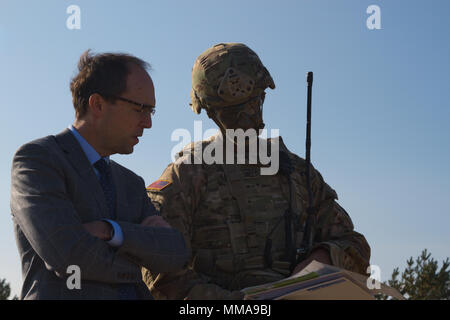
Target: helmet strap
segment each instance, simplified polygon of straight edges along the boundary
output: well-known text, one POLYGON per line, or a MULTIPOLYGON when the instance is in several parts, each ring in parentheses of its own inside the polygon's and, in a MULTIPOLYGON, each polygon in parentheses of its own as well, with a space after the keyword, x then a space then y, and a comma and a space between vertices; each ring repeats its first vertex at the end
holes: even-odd
POLYGON ((226 129, 225 127, 222 123, 217 117, 217 114, 215 110, 214 109, 206 108, 205 109, 207 113, 207 116, 214 121, 221 131, 224 137, 226 133, 226 129))

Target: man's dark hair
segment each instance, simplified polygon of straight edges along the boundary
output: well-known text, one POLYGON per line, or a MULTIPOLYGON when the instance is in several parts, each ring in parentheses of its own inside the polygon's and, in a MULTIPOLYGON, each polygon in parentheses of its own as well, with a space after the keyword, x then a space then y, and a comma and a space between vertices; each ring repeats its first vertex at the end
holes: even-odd
POLYGON ((71 80, 70 89, 72 93, 73 101, 77 119, 83 117, 87 111, 89 98, 91 94, 96 93, 100 94, 107 100, 113 102, 115 99, 111 96, 118 96, 126 90, 127 81, 127 77, 130 72, 133 64, 145 70, 152 68, 148 63, 136 57, 123 53, 113 53, 91 54, 90 50, 86 50, 81 56, 78 65, 79 73, 71 80))

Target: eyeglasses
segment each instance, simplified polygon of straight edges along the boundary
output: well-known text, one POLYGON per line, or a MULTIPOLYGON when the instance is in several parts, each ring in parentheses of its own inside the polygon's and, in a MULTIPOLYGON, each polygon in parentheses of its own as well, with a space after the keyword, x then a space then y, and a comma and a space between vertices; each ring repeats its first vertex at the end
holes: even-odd
POLYGON ((141 108, 140 112, 146 115, 154 115, 156 111, 154 106, 146 104, 136 102, 129 99, 125 98, 119 96, 109 95, 109 97, 133 104, 137 106, 141 107, 141 108))

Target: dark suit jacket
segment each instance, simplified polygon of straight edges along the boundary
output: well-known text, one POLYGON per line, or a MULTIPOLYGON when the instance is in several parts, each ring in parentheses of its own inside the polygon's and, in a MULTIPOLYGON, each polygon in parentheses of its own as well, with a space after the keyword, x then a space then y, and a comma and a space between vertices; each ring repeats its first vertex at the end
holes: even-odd
POLYGON ((187 252, 183 236, 174 229, 158 227, 144 227, 139 224, 146 217, 157 213, 147 196, 143 179, 117 163, 111 161, 112 173, 117 193, 116 220, 122 229, 124 238, 123 245, 118 248, 111 247, 106 242, 91 235, 82 227, 83 223, 110 217, 103 191, 92 167, 78 142, 68 129, 59 134, 39 139, 26 144, 19 148, 13 159, 11 187, 11 208, 16 238, 22 264, 23 282, 21 298, 26 299, 118 299, 118 284, 131 283, 136 285, 138 296, 151 299, 151 295, 142 281, 141 265, 156 272, 172 272, 182 268, 187 259, 187 252), (67 273, 67 268, 71 265, 79 266, 81 273, 81 289, 68 289, 66 282, 71 273, 67 273))

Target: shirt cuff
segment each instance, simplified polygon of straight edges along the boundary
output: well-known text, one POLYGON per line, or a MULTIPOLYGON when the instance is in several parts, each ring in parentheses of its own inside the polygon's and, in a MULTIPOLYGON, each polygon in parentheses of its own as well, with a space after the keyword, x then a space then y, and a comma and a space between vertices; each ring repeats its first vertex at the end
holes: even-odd
POLYGON ((113 235, 111 239, 105 243, 113 247, 118 247, 122 245, 123 241, 123 234, 120 225, 116 222, 109 219, 102 219, 112 225, 113 231, 113 235))

